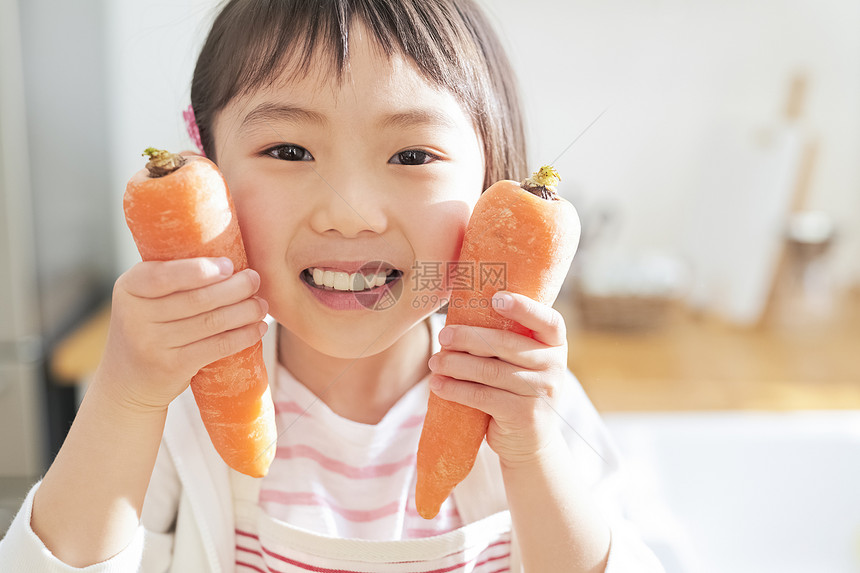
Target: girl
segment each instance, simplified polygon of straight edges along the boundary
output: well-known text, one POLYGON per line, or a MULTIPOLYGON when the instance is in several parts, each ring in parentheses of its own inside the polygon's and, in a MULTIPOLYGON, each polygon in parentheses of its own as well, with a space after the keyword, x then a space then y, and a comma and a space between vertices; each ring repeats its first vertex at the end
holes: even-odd
POLYGON ((617 462, 595 411, 568 370, 564 321, 556 311, 518 294, 498 298, 497 310, 534 331, 534 339, 491 329, 446 327, 439 311, 450 289, 444 271, 457 258, 466 224, 482 189, 498 179, 525 177, 523 130, 511 70, 486 20, 469 1, 232 0, 221 11, 201 52, 192 83, 192 101, 205 154, 218 163, 232 191, 252 270, 235 273, 224 259, 139 263, 116 280, 107 350, 65 443, 43 480, 33 487, 0 549, 0 561, 21 570, 154 571, 519 571, 540 572, 661 570, 655 559, 611 509, 606 487, 617 462), (278 455, 267 476, 257 481, 227 469, 210 444, 187 386, 200 367, 256 342, 264 336, 272 391, 278 407, 278 455), (493 418, 475 468, 431 521, 416 516, 414 505, 415 452, 428 392, 487 411, 493 418), (346 286, 348 275, 361 271, 386 278, 361 296, 394 298, 389 305, 369 304, 346 286))

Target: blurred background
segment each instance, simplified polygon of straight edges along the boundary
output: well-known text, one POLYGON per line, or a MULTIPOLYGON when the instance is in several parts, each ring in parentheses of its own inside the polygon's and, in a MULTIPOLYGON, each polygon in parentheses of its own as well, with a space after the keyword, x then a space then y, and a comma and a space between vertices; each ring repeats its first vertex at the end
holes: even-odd
MULTIPOLYGON (((565 315, 569 333, 571 368, 603 415, 626 460, 630 514, 670 572, 860 571, 860 267, 860 4, 852 0, 608 0, 603 2, 483 0, 519 74, 527 114, 531 165, 554 163, 562 175, 561 193, 577 206, 584 226, 580 250, 556 306, 565 315)), ((4 531, 29 486, 45 472, 64 437, 103 345, 111 284, 138 256, 122 218, 121 198, 127 179, 142 166, 142 148, 192 149, 182 118, 195 59, 215 12, 215 0, 137 1, 0 0, 0 435, 0 532, 4 531)))

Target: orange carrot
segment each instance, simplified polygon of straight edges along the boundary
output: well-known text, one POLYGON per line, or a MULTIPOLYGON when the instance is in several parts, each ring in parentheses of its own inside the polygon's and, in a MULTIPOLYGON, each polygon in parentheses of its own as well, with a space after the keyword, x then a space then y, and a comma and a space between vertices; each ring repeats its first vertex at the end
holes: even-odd
MULTIPOLYGON (((128 183, 124 199, 124 210, 127 223, 143 260, 169 260, 198 257, 229 257, 236 272, 247 268, 247 259, 234 207, 225 181, 215 164, 202 156, 186 157, 150 148, 144 152, 151 159, 146 168, 134 175, 128 183)), ((204 367, 192 378, 191 387, 203 421, 215 449, 230 467, 251 477, 263 477, 267 472, 275 453, 276 434, 273 405, 262 355, 262 341, 253 346, 204 367)))
MULTIPOLYGON (((474 281, 453 290, 449 302, 446 323, 502 329, 529 336, 533 333, 511 319, 504 318, 492 308, 491 299, 499 289, 519 293, 546 304, 552 304, 557 296, 571 264, 579 239, 578 217, 572 205, 554 192, 559 176, 555 169, 546 165, 522 184, 512 181, 499 181, 486 190, 478 200, 466 229, 459 259, 461 267, 474 269, 474 281), (481 272, 494 269, 502 269, 503 284, 481 272)), ((482 411, 440 398, 431 392, 418 449, 416 503, 419 514, 426 519, 433 518, 448 495, 470 472, 488 428, 489 416, 482 411)))

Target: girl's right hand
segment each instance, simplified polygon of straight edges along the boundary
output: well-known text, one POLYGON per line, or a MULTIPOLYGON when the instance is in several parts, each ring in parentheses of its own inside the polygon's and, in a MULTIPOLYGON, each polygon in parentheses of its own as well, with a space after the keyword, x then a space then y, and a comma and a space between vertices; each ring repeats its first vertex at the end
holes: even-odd
POLYGON ((106 348, 93 383, 122 405, 141 411, 165 410, 172 400, 184 391, 200 368, 255 344, 266 331, 265 317, 268 307, 266 301, 254 296, 260 285, 260 276, 250 268, 234 274, 232 263, 227 258, 194 258, 171 261, 152 261, 138 263, 117 279, 113 292, 110 324, 106 348))

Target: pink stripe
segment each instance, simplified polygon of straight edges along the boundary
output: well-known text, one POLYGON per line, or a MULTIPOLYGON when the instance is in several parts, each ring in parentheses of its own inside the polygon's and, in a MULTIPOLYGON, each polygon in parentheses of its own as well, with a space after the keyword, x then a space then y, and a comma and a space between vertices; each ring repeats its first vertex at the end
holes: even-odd
POLYGON ((428 528, 408 528, 405 530, 406 538, 425 538, 448 533, 457 529, 455 526, 454 528, 442 529, 437 530, 428 528))
POLYGON ((238 551, 242 551, 254 554, 260 557, 262 557, 262 553, 259 551, 254 549, 243 547, 242 547, 237 544, 236 546, 236 550, 238 551))
MULTIPOLYGON (((511 539, 501 539, 488 545, 484 550, 485 551, 498 546, 509 544, 511 543, 511 539)), ((235 533, 239 535, 246 536, 259 541, 259 537, 257 535, 237 529, 235 529, 235 533)))
POLYGON ((304 570, 311 571, 318 573, 368 573, 356 570, 332 569, 314 566, 309 564, 297 561, 278 554, 271 551, 263 547, 263 551, 268 555, 274 558, 304 570))
POLYGON ((281 459, 304 458, 311 459, 327 470, 354 479, 364 479, 381 477, 393 475, 401 469, 413 465, 416 459, 416 455, 412 454, 396 462, 359 467, 346 464, 340 461, 327 456, 318 450, 308 445, 297 445, 292 447, 288 446, 278 447, 276 451, 276 458, 281 459))
POLYGON ((425 416, 424 414, 417 414, 408 418, 401 423, 398 428, 401 429, 407 429, 415 427, 423 424, 425 416))
POLYGON ((237 529, 234 530, 237 535, 239 535, 246 536, 259 541, 259 537, 258 535, 247 532, 237 529))
POLYGON ((323 497, 311 492, 282 492, 274 490, 262 490, 260 494, 260 501, 288 505, 311 506, 325 506, 351 522, 370 522, 397 513, 400 507, 399 503, 395 501, 378 508, 367 510, 358 510, 339 507, 323 497))
MULTIPOLYGON (((307 571, 312 571, 318 573, 368 573, 357 570, 331 569, 315 566, 288 558, 272 551, 265 547, 262 547, 262 551, 267 555, 274 558, 307 571)), ((464 567, 472 561, 466 561, 455 565, 437 569, 421 571, 415 573, 446 573, 464 567)), ((510 558, 510 552, 504 554, 487 558, 474 564, 476 568, 496 560, 510 558)), ((482 553, 483 553, 494 547, 510 543, 509 539, 495 542, 487 546, 482 553)), ((236 529, 236 534, 258 539, 259 537, 253 534, 236 529)), ((498 573, 509 569, 502 568, 493 573, 498 573)))
MULTIPOLYGON (((276 414, 293 414, 311 416, 309 411, 311 407, 304 407, 293 401, 276 401, 274 404, 276 414)), ((413 428, 423 424, 425 414, 417 414, 409 417, 400 424, 397 428, 403 430, 413 428)))
MULTIPOLYGON (((425 571, 420 573, 446 573, 467 566, 472 561, 465 561, 453 566, 425 571)), ((477 562, 473 565, 476 568, 495 560, 506 558, 510 556, 510 552, 505 554, 498 556, 488 558, 482 561, 477 562)))
MULTIPOLYGON (((308 571, 312 571, 318 573, 368 573, 356 570, 334 569, 319 567, 297 561, 278 554, 271 551, 264 547, 263 550, 266 554, 274 558, 308 571)), ((455 565, 431 570, 427 570, 414 573, 447 573, 459 569, 467 565, 472 561, 466 561, 455 565)), ((488 558, 474 564, 476 568, 495 560, 508 558, 511 553, 488 558)))
MULTIPOLYGON (((510 552, 503 554, 498 556, 490 557, 486 559, 475 564, 475 568, 486 564, 501 559, 510 558, 510 552)), ((510 568, 504 568, 496 571, 502 571, 510 568)))
POLYGON ((306 415, 310 417, 309 408, 302 407, 301 405, 293 401, 279 401, 274 403, 276 414, 280 414, 291 413, 301 415, 306 415))
POLYGON ((243 562, 237 560, 236 565, 237 567, 242 566, 252 569, 260 573, 269 573, 270 570, 268 568, 265 570, 261 569, 258 567, 249 563, 243 562))
POLYGON ((490 544, 486 547, 484 551, 486 551, 494 547, 508 544, 512 543, 510 539, 501 539, 497 541, 490 544))

